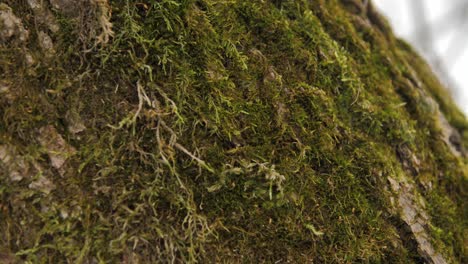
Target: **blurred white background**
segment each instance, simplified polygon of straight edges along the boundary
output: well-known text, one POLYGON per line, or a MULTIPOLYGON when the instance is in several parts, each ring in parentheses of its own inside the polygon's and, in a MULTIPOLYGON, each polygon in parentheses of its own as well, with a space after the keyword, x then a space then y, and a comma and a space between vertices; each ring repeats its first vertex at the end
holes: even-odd
POLYGON ((463 111, 468 115, 468 0, 372 0, 379 10, 388 18, 396 34, 409 42, 424 55, 433 68, 450 91, 453 97, 463 111))

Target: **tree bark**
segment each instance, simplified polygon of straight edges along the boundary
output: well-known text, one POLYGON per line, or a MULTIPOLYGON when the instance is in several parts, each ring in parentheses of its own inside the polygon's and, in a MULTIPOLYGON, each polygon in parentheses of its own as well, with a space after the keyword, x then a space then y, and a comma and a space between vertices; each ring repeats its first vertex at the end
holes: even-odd
POLYGON ((430 69, 408 44, 394 36, 391 29, 368 0, 267 1, 165 0, 160 1, 56 0, 4 0, 0 5, 0 221, 0 263, 183 263, 187 262, 348 263, 467 263, 466 251, 467 209, 466 205, 468 122, 430 69))

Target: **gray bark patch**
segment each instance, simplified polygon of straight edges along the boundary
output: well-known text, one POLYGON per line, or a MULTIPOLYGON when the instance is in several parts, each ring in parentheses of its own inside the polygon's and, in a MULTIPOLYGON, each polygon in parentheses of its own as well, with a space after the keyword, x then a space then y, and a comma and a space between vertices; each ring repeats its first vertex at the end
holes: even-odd
POLYGON ((4 4, 0 4, 0 43, 5 42, 12 39, 16 39, 20 42, 24 42, 29 38, 29 33, 24 27, 20 19, 14 15, 11 8, 4 4))
POLYGON ((64 172, 63 167, 68 158, 76 152, 75 148, 67 144, 67 143, 54 127, 50 125, 43 127, 39 130, 39 135, 38 139, 42 147, 46 149, 46 151, 49 156, 52 167, 53 167, 59 171, 62 176, 64 172))

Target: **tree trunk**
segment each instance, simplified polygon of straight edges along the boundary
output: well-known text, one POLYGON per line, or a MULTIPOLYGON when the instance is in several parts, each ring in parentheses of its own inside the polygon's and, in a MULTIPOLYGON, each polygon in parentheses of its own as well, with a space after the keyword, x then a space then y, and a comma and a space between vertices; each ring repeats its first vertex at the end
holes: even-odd
POLYGON ((234 0, 228 1, 206 0, 115 1, 101 0, 2 0, 0 4, 0 216, 0 262, 11 263, 219 263, 355 263, 467 263, 466 248, 467 220, 467 166, 468 122, 426 64, 408 45, 394 36, 387 23, 366 0, 234 0))

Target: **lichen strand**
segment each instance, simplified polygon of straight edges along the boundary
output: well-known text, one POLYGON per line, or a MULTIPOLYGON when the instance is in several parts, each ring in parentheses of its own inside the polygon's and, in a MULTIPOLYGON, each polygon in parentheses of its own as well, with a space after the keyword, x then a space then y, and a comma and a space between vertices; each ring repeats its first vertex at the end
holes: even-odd
POLYGON ((0 198, 0 258, 11 262, 90 263, 223 262, 406 263, 411 262, 466 263, 466 209, 468 121, 456 108, 428 67, 406 44, 395 38, 387 24, 367 1, 354 0, 242 1, 191 0, 131 1, 81 0, 72 5, 66 0, 40 1, 6 1, 0 7, 0 198))

